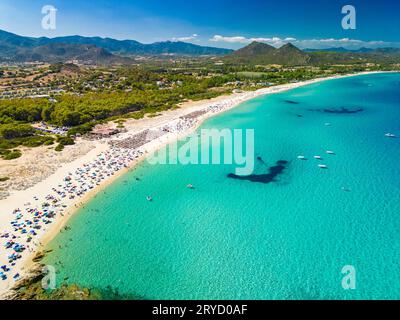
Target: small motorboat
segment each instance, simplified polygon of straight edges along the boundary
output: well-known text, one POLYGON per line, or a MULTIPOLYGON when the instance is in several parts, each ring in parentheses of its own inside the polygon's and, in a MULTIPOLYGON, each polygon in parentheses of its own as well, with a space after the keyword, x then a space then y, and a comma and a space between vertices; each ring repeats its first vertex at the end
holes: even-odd
POLYGON ((187 187, 189 189, 194 189, 194 186, 192 184, 188 184, 187 187))
POLYGON ((322 160, 322 157, 320 156, 314 156, 314 159, 321 160, 322 160))
POLYGON ((302 160, 307 160, 305 156, 301 155, 297 157, 297 159, 302 160))
POLYGON ((323 164, 319 164, 318 167, 322 169, 328 169, 328 166, 323 164))
POLYGON ((329 150, 325 152, 328 154, 334 155, 335 153, 332 151, 329 150))
POLYGON ((391 138, 395 138, 398 137, 394 134, 390 133, 386 133, 385 136, 391 138))
POLYGON ((153 198, 151 196, 147 196, 146 198, 148 202, 149 200, 149 202, 153 201, 153 198))

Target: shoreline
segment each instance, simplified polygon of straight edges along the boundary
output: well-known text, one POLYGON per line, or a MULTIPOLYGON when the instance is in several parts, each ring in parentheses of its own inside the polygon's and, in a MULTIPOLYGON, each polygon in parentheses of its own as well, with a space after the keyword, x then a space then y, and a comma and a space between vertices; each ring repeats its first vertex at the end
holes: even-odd
MULTIPOLYGON (((35 245, 29 248, 30 252, 26 251, 22 253, 22 258, 16 261, 8 281, 0 281, 0 297, 4 296, 12 287, 15 283, 11 276, 18 273, 23 277, 33 264, 32 260, 37 253, 44 249, 47 245, 66 225, 71 217, 93 198, 126 173, 132 170, 152 153, 164 147, 170 143, 183 138, 195 131, 208 119, 232 109, 246 101, 269 94, 280 93, 315 83, 330 80, 361 75, 381 73, 391 73, 375 71, 344 75, 337 75, 300 82, 285 84, 261 89, 254 91, 239 93, 215 98, 215 99, 184 103, 185 107, 179 108, 172 117, 169 110, 165 113, 171 116, 159 121, 155 118, 153 128, 151 119, 142 120, 143 123, 150 122, 149 128, 156 130, 175 125, 183 118, 191 113, 208 110, 203 114, 195 117, 188 127, 184 127, 181 131, 167 133, 148 142, 138 148, 140 151, 136 157, 130 161, 125 160, 127 165, 117 170, 103 180, 93 188, 75 199, 65 199, 62 203, 65 207, 58 207, 54 210, 60 209, 53 221, 38 232, 35 245), (212 106, 220 104, 220 109, 212 110, 212 106)), ((13 192, 10 196, 0 202, 2 210, 10 213, 2 212, 0 219, 0 235, 6 227, 10 230, 10 222, 16 218, 11 213, 14 209, 32 201, 32 197, 37 196, 36 206, 42 203, 53 187, 57 187, 57 183, 65 181, 65 177, 85 164, 98 158, 99 154, 108 152, 112 153, 112 149, 108 142, 113 141, 122 141, 144 130, 136 132, 129 131, 121 135, 122 140, 112 139, 107 141, 95 142, 95 148, 85 155, 80 157, 60 168, 46 179, 25 190, 13 192)), ((8 264, 4 258, 2 249, 0 259, 0 265, 8 264)), ((4 239, 0 238, 0 244, 3 248, 4 239)), ((19 241, 19 243, 29 245, 28 242, 19 241)), ((126 153, 132 152, 136 155, 132 149, 126 153)))

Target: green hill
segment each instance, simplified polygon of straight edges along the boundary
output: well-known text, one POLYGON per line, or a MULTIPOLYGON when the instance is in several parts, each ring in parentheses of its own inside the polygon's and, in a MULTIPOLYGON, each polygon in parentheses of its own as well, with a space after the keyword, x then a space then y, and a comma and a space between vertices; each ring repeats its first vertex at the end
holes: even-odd
POLYGON ((293 65, 306 65, 310 61, 311 57, 308 53, 302 51, 290 43, 285 45, 278 49, 265 43, 253 42, 245 47, 236 51, 233 53, 225 57, 225 61, 233 63, 254 64, 270 64, 293 65))
POLYGON ((267 44, 258 42, 253 42, 247 46, 232 53, 224 57, 225 62, 233 64, 244 64, 257 65, 274 64, 290 66, 316 65, 331 64, 350 64, 371 62, 385 64, 400 63, 400 48, 386 48, 356 51, 344 50, 340 47, 336 53, 332 48, 329 51, 323 50, 302 51, 291 43, 286 44, 280 48, 276 48, 267 44))

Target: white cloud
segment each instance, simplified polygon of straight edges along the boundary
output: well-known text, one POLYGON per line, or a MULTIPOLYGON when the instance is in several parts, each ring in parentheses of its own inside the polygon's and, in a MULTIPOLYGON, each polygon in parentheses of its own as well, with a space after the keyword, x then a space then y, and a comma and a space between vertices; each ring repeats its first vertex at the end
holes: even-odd
POLYGON ((172 38, 172 41, 193 41, 197 39, 198 35, 196 34, 192 34, 191 36, 172 38))
POLYGON ((315 39, 303 40, 299 41, 298 45, 303 48, 317 48, 315 49, 331 47, 333 48, 344 47, 350 49, 359 48, 361 47, 372 48, 388 46, 398 46, 399 43, 379 41, 364 41, 356 39, 344 38, 340 39, 328 38, 326 39, 315 39))
POLYGON ((309 39, 299 40, 293 37, 288 37, 284 38, 276 37, 265 38, 261 37, 257 38, 249 38, 242 36, 231 36, 214 35, 209 41, 216 42, 222 42, 234 44, 248 44, 254 41, 266 43, 274 46, 279 47, 290 42, 301 48, 307 48, 318 49, 336 47, 343 47, 351 49, 359 48, 363 47, 372 48, 388 46, 387 47, 393 46, 400 47, 400 42, 369 41, 364 41, 356 39, 345 38, 337 39, 333 38, 319 39, 309 39))
POLYGON ((209 41, 216 42, 239 43, 246 44, 256 41, 258 42, 262 42, 270 44, 276 46, 280 46, 285 44, 289 42, 295 42, 296 40, 297 39, 291 37, 289 38, 282 39, 279 37, 264 38, 262 37, 247 38, 242 36, 236 36, 230 37, 218 35, 214 35, 209 41))
POLYGON ((219 42, 236 43, 248 43, 247 39, 245 37, 239 36, 233 37, 229 37, 218 35, 214 35, 213 38, 210 39, 210 41, 215 42, 219 42))

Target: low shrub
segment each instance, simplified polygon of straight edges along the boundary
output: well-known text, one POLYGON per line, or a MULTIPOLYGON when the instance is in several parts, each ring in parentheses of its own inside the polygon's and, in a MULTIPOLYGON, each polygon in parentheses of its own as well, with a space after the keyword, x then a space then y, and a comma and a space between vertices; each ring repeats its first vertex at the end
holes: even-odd
POLYGON ((14 150, 12 151, 11 151, 2 156, 3 158, 3 159, 7 160, 11 160, 16 159, 22 156, 22 153, 18 150, 14 150))
POLYGON ((57 136, 57 141, 59 144, 64 146, 69 145, 73 145, 75 144, 74 139, 71 139, 73 138, 66 136, 68 137, 59 136, 58 138, 57 136))
POLYGON ((64 145, 60 144, 59 144, 55 147, 55 151, 60 152, 64 149, 64 145))

